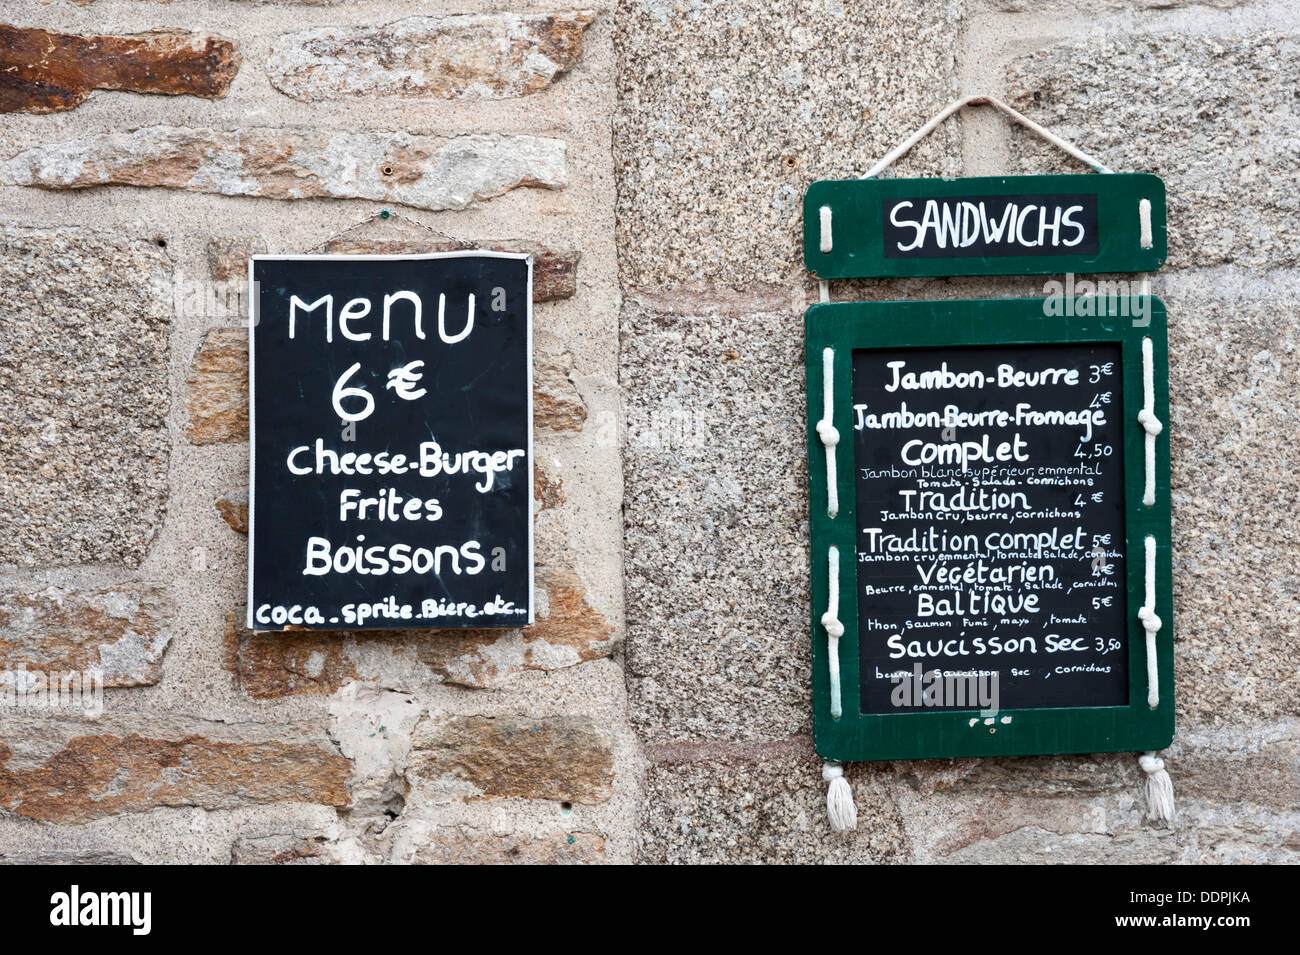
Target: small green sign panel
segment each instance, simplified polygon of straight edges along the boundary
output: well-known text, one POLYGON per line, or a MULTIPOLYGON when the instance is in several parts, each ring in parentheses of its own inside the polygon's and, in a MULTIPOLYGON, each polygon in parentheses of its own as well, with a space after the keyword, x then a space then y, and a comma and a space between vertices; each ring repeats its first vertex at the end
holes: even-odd
POLYGON ((804 201, 805 266, 819 279, 1082 272, 1145 272, 1157 270, 1166 260, 1165 188, 1161 178, 1150 174, 1084 174, 945 179, 869 179, 813 182, 804 201))
POLYGON ((836 761, 1161 749, 1173 735, 1172 637, 1166 319, 1163 304, 1148 296, 819 304, 806 317, 816 750, 836 761))

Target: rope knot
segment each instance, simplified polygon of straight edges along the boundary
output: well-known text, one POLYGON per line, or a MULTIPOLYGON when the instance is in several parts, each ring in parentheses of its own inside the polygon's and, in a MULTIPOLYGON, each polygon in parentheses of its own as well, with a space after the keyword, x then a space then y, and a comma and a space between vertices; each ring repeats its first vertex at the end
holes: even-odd
POLYGON ((824 763, 822 770, 822 774, 824 781, 829 782, 834 779, 843 777, 843 770, 841 765, 833 763, 824 763))
POLYGON ((826 419, 821 419, 816 426, 816 430, 824 446, 828 447, 835 447, 839 443, 840 435, 837 429, 826 419))
POLYGON ((1139 763, 1141 767, 1148 775, 1152 775, 1165 769, 1165 764, 1162 758, 1153 754, 1152 753, 1139 755, 1139 763))
POLYGON ((843 636, 845 629, 841 621, 834 615, 829 612, 822 614, 821 621, 822 625, 830 637, 837 639, 843 636))
POLYGON ((1148 633, 1156 633, 1162 628, 1162 622, 1158 615, 1150 608, 1144 606, 1139 609, 1138 614, 1139 619, 1148 633))
POLYGON ((1163 424, 1155 417, 1154 413, 1144 408, 1137 414, 1137 419, 1148 435, 1157 436, 1163 431, 1163 424))

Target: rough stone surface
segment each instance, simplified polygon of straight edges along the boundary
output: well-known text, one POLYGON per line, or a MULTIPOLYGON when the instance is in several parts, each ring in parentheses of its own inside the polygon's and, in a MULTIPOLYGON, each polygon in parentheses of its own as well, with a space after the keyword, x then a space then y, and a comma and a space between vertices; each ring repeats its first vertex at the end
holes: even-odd
POLYGON ((1133 754, 1104 754, 1006 759, 930 761, 882 764, 878 771, 894 774, 896 798, 908 824, 916 861, 968 864, 1196 863, 1258 861, 1288 863, 1300 858, 1300 842, 1285 835, 1294 832, 1300 801, 1296 782, 1297 726, 1293 721, 1246 728, 1210 729, 1182 726, 1165 757, 1175 785, 1178 817, 1172 826, 1149 822, 1141 773, 1133 754))
MULTIPOLYGON (((156 124, 231 130, 243 122, 282 131, 336 171, 305 171, 302 156, 259 144, 249 194, 225 195, 246 167, 231 151, 188 154, 212 191, 149 188, 55 191, 0 184, 4 221, 166 241, 166 250, 117 237, 85 257, 5 252, 0 352, 8 419, 28 414, 31 393, 54 396, 0 436, 1 490, 6 550, 31 564, 0 568, 0 594, 31 596, 57 586, 80 599, 129 587, 163 586, 176 604, 164 680, 109 692, 97 721, 37 710, 0 713, 0 858, 13 862, 332 862, 691 861, 1298 863, 1300 857, 1295 666, 1295 498, 1287 440, 1295 432, 1294 303, 1300 299, 1285 182, 1295 179, 1291 79, 1299 12, 1283 1, 1091 0, 847 3, 842 0, 624 0, 583 33, 584 56, 542 94, 497 101, 355 95, 304 104, 276 91, 261 69, 275 37, 333 23, 354 30, 455 7, 357 0, 323 11, 298 3, 17 2, 12 21, 74 32, 126 33, 162 25, 231 37, 256 63, 222 101, 98 92, 74 111, 45 116, 0 113, 4 155, 156 124), (1134 754, 857 765, 848 769, 861 817, 857 833, 832 835, 809 736, 802 309, 815 295, 799 260, 799 196, 810 179, 858 174, 960 90, 1008 87, 1021 107, 1125 169, 1157 167, 1170 184, 1176 266, 1152 277, 1172 316, 1178 734, 1166 753, 1179 804, 1173 827, 1150 824, 1134 754), (567 141, 574 187, 558 193, 529 188, 453 213, 407 213, 458 238, 584 252, 575 296, 536 311, 542 416, 536 463, 539 628, 505 632, 230 635, 221 647, 224 616, 238 611, 248 542, 238 534, 247 447, 230 443, 166 450, 165 433, 187 429, 188 371, 209 329, 237 326, 248 251, 302 252, 381 206, 373 199, 330 201, 317 179, 355 195, 385 155, 331 144, 334 131, 388 144, 395 129, 432 145, 458 133, 539 135, 567 141), (93 452, 53 471, 95 417, 66 394, 111 394, 104 408, 156 408, 163 453, 153 465, 118 419, 89 435, 93 452), (569 753, 594 731, 610 737, 570 760, 544 753, 543 727, 562 717, 583 720, 569 753), (82 505, 96 541, 76 567, 56 567, 48 555, 83 549, 59 508, 82 505), (159 316, 157 333, 104 340, 96 323, 120 314, 159 316), (42 295, 70 318, 42 340, 20 328, 42 295), (1079 111, 1032 103, 1016 78, 1035 49, 1044 91, 1079 111), (45 472, 12 436, 56 422, 45 472), (624 558, 633 595, 629 659, 622 656, 624 558), (585 776, 608 797, 585 805, 563 795, 585 776), (166 523, 148 485, 132 474, 170 482, 166 523), (123 534, 139 535, 139 569, 123 569, 123 534), (291 204, 258 196, 302 188, 316 198, 291 204), (65 386, 66 356, 86 374, 65 386), (529 795, 475 795, 517 784, 529 795), (550 776, 532 788, 534 757, 550 776), (486 731, 492 713, 515 731, 486 731), (454 738, 429 745, 448 719, 454 738)), ((942 127, 895 174, 1069 170, 1056 152, 1038 153, 986 109, 942 127)), ((1037 295, 1041 278, 837 283, 836 299, 1037 295)), ((332 251, 427 251, 461 244, 394 218, 349 230, 332 251)), ((240 398, 245 366, 236 358, 210 406, 222 441, 238 441, 240 398)), ((148 150, 136 179, 181 177, 148 150)), ((492 3, 463 10, 559 10, 492 3)))
POLYGON ((230 863, 238 865, 319 865, 331 863, 328 837, 318 833, 292 833, 250 834, 239 835, 232 849, 230 863))
POLYGON ((626 665, 634 722, 647 740, 780 739, 808 731, 810 682, 802 322, 786 298, 654 299, 644 296, 624 301, 621 366, 627 406, 625 530, 628 637, 626 665))
POLYGON ((79 823, 114 814, 138 812, 157 807, 198 806, 209 810, 252 803, 313 802, 338 807, 349 805, 346 783, 349 763, 322 738, 309 738, 298 728, 199 721, 154 719, 141 726, 139 718, 105 723, 62 718, 31 719, 12 717, 0 721, 0 809, 42 822, 79 823))
POLYGON ((412 743, 412 731, 425 710, 411 695, 364 683, 349 682, 329 700, 330 736, 353 765, 349 785, 352 802, 350 814, 359 819, 368 818, 372 821, 366 829, 382 831, 394 817, 403 813, 409 788, 406 775, 412 743))
POLYGON ((245 627, 243 615, 230 614, 228 618, 223 638, 223 666, 236 676, 239 688, 253 699, 270 699, 299 694, 331 694, 346 682, 357 677, 355 665, 346 653, 346 645, 355 637, 345 632, 309 631, 256 634, 245 627))
POLYGON ((1132 754, 1076 754, 1020 758, 976 758, 904 761, 874 764, 888 770, 903 786, 925 797, 944 791, 959 791, 972 797, 997 794, 1048 798, 1063 797, 1082 798, 1129 791, 1136 796, 1139 786, 1138 764, 1132 754))
MULTIPOLYGON (((631 861, 638 761, 617 654, 622 631, 620 419, 616 359, 619 300, 612 209, 613 23, 607 15, 583 31, 584 52, 543 91, 510 99, 360 94, 303 103, 274 88, 263 69, 276 37, 334 23, 363 32, 405 17, 467 12, 538 19, 575 5, 439 4, 355 0, 332 5, 286 0, 228 2, 16 0, 8 22, 71 33, 129 34, 161 27, 229 37, 245 58, 224 100, 98 91, 74 110, 46 115, 0 112, 0 219, 41 229, 104 230, 116 237, 94 267, 98 285, 83 280, 74 259, 44 253, 0 258, 0 375, 20 374, 55 396, 32 416, 38 428, 63 414, 61 365, 89 339, 85 387, 137 415, 159 393, 158 433, 165 438, 156 471, 166 508, 152 525, 138 517, 152 490, 128 479, 153 463, 132 446, 131 428, 113 424, 82 454, 74 424, 94 418, 74 402, 53 453, 73 449, 88 478, 73 491, 50 489, 52 471, 29 475, 8 429, 0 437, 5 534, 31 536, 0 545, 30 562, 16 568, 0 558, 0 599, 60 588, 80 597, 138 586, 163 588, 175 604, 162 675, 153 685, 107 689, 99 719, 75 719, 41 704, 0 708, 0 860, 29 863, 189 863, 297 865, 461 860, 474 863, 631 861), (246 570, 246 272, 249 253, 437 252, 471 244, 533 255, 535 340, 541 388, 536 471, 538 624, 516 630, 252 635, 233 624, 223 645, 227 614, 240 616, 246 570), (599 801, 562 806, 574 764, 561 767, 546 797, 459 798, 408 768, 414 720, 433 714, 582 715, 603 737, 595 761, 599 801), (49 558, 64 544, 57 507, 84 504, 96 533, 144 539, 136 568, 108 548, 66 567, 49 558), (90 155, 64 185, 104 181, 108 188, 47 188, 8 181, 4 168, 19 153, 52 158, 67 141, 81 141, 90 155), (154 340, 138 332, 106 343, 95 325, 139 306, 161 318, 158 358, 145 375, 120 363, 154 340), (53 298, 64 320, 45 327, 49 365, 32 369, 17 336, 29 289, 53 298), (133 295, 140 257, 156 264, 157 283, 133 295), (384 206, 395 214, 352 227, 384 206), (473 200, 516 184, 492 202, 473 200)), ((11 426, 31 404, 10 376, 0 390, 11 426)), ((559 56, 521 64, 516 76, 550 77, 559 56)))
POLYGON ((1145 822, 1141 791, 1141 773, 1133 754, 1100 754, 1007 759, 971 759, 880 764, 865 771, 892 775, 901 785, 894 788, 905 817, 917 829, 912 838, 916 861, 960 863, 987 862, 1024 863, 1067 862, 1088 859, 1157 863, 1174 861, 1175 840, 1171 831, 1145 822))
POLYGON ((247 534, 249 529, 249 501, 247 488, 240 488, 224 495, 216 501, 215 506, 220 515, 232 529, 241 534, 247 534))
POLYGON ((534 243, 517 241, 489 240, 474 241, 450 239, 419 239, 373 240, 342 238, 328 243, 322 251, 332 253, 367 254, 419 254, 475 248, 494 251, 531 253, 534 257, 533 270, 533 302, 542 302, 571 298, 576 292, 577 266, 582 254, 575 251, 556 251, 534 243))
POLYGON ((170 401, 167 371, 171 314, 171 265, 165 254, 151 242, 81 230, 1 230, 0 285, 6 290, 0 305, 0 388, 9 409, 0 422, 0 564, 69 565, 96 562, 140 563, 163 518, 170 444, 166 421, 170 401))
POLYGON ((224 666, 236 676, 241 690, 254 699, 272 699, 295 694, 332 694, 350 680, 369 676, 365 663, 369 650, 384 650, 393 655, 409 648, 430 675, 445 682, 477 688, 499 685, 522 672, 562 669, 612 653, 617 639, 611 623, 589 603, 586 589, 572 569, 541 566, 536 569, 539 599, 536 624, 516 630, 311 631, 257 634, 244 628, 242 617, 229 616, 224 636, 224 666))
POLYGON ((207 255, 210 276, 218 282, 235 278, 246 279, 249 259, 252 255, 265 253, 267 249, 265 241, 260 238, 240 239, 224 237, 209 240, 207 247, 207 255))
MULTIPOLYGON (((823 0, 727 0, 678 8, 661 0, 619 0, 618 18, 620 108, 615 127, 615 150, 619 180, 617 220, 621 270, 626 288, 651 291, 685 282, 714 281, 738 289, 787 280, 801 268, 801 196, 811 180, 858 176, 953 96, 959 6, 919 0, 863 0, 828 3, 823 0)), ((909 175, 958 174, 957 124, 949 123, 924 142, 898 168, 909 175)))
POLYGON ((1208 804, 1202 801, 1183 800, 1179 808, 1177 835, 1179 864, 1290 865, 1300 864, 1300 813, 1293 811, 1286 813, 1259 812, 1248 805, 1236 804, 1208 804))
POLYGON ((858 829, 844 834, 833 833, 826 822, 825 785, 807 739, 751 750, 736 746, 703 747, 684 753, 669 747, 650 747, 639 835, 639 861, 655 864, 748 863, 805 864, 833 862, 879 863, 908 861, 902 817, 887 791, 858 766, 848 770, 858 812, 858 829))
POLYGON ((487 630, 436 633, 416 648, 420 659, 447 682, 472 687, 486 687, 498 684, 523 671, 563 669, 586 661, 608 656, 613 652, 618 637, 611 622, 590 604, 586 589, 575 572, 568 568, 543 566, 536 569, 536 579, 546 606, 539 601, 535 625, 507 632, 487 630))
POLYGON ((551 356, 534 356, 533 379, 534 392, 533 401, 534 424, 536 428, 555 432, 576 431, 581 430, 587 418, 587 408, 572 379, 574 361, 570 353, 551 356))
POLYGON ((533 479, 534 499, 536 503, 535 510, 538 511, 554 509, 564 504, 566 500, 562 479, 551 476, 539 466, 535 464, 533 479))
POLYGON ((416 845, 410 846, 402 860, 418 864, 453 865, 559 865, 600 864, 606 862, 604 837, 586 832, 557 833, 544 837, 521 835, 501 835, 461 826, 438 828, 429 833, 416 845))
POLYGON ((94 89, 125 90, 142 93, 187 94, 210 98, 223 97, 239 68, 240 58, 232 42, 217 37, 178 31, 164 31, 124 36, 79 36, 0 24, 0 112, 46 113, 72 109, 86 100, 94 89))
MULTIPOLYGON (((1300 125, 1295 121, 1295 75, 1300 69, 1300 47, 1292 36, 1272 33, 1225 37, 1209 37, 1164 32, 1061 44, 1023 57, 1011 66, 1008 82, 1012 104, 1070 141, 1081 143, 1115 170, 1156 172, 1165 180, 1169 205, 1169 265, 1178 268, 1232 263, 1259 269, 1292 266, 1300 252, 1300 237, 1293 225, 1300 216, 1300 198, 1290 184, 1300 175, 1300 125)), ((1019 161, 1025 172, 1061 169, 1062 154, 1029 136, 1021 135, 1019 161)))
POLYGON ((533 719, 523 716, 433 716, 415 727, 409 777, 433 790, 463 798, 508 797, 551 800, 594 805, 611 797, 613 778, 613 736, 586 716, 558 715, 533 719))
POLYGON ((156 683, 161 677, 162 658, 172 635, 173 604, 161 590, 131 582, 107 590, 79 592, 53 586, 38 592, 0 594, 0 670, 8 674, 22 666, 31 674, 43 671, 52 681, 71 671, 99 671, 103 687, 124 687, 156 683))
MULTIPOLYGON (((242 328, 218 328, 208 332, 194 358, 187 383, 188 439, 199 445, 245 441, 249 439, 248 404, 248 332, 242 328)), ((580 431, 587 416, 585 403, 572 380, 573 358, 568 353, 556 356, 534 355, 534 424, 536 428, 554 432, 580 431)))
POLYGON ((1278 450, 1279 437, 1300 430, 1300 329, 1290 320, 1300 281, 1254 292, 1229 273, 1199 282, 1171 280, 1163 296, 1170 318, 1170 429, 1174 574, 1175 700, 1179 723, 1207 726, 1280 719, 1300 713, 1300 673, 1294 663, 1300 652, 1300 574, 1294 557, 1300 550, 1300 526, 1286 515, 1300 514, 1300 485, 1287 454, 1278 450))
POLYGON ((290 97, 307 102, 357 96, 433 97, 444 99, 502 99, 534 94, 547 88, 582 55, 582 33, 595 17, 593 10, 540 16, 522 16, 510 13, 409 18, 377 27, 322 27, 280 37, 273 46, 266 66, 272 85, 290 97))
POLYGON ((1184 6, 1201 6, 1222 9, 1228 9, 1248 4, 1252 0, 975 0, 967 5, 970 10, 987 10, 1011 13, 1040 13, 1060 14, 1129 12, 1135 9, 1147 11, 1161 11, 1184 6))
MULTIPOLYGON (((1111 806, 1069 801, 1017 800, 998 800, 995 809, 966 802, 946 811, 972 817, 988 837, 955 849, 941 860, 950 864, 1009 865, 1043 864, 1074 865, 1157 865, 1177 862, 1177 840, 1170 831, 1131 826, 1116 833, 1115 809, 1111 806), (1078 831, 1090 826, 1090 831, 1078 831)), ((1138 813, 1130 808, 1124 815, 1136 820, 1138 813)))
POLYGON ((0 861, 7 865, 104 865, 132 865, 139 864, 129 854, 101 849, 48 852, 32 851, 0 851, 0 861))
MULTIPOLYGON (((1222 729, 1183 727, 1169 751, 1167 762, 1177 778, 1177 793, 1183 800, 1196 799, 1228 804, 1239 803, 1295 813, 1300 812, 1300 725, 1293 719, 1270 724, 1222 729)), ((1300 831, 1296 831, 1291 848, 1300 851, 1300 831)))
MULTIPOLYGON (((250 6, 277 5, 320 7, 327 7, 348 3, 363 4, 369 0, 232 0, 232 2, 240 3, 250 6)), ((70 0, 79 6, 87 6, 96 2, 96 0, 70 0)), ((171 4, 176 0, 151 0, 157 4, 171 4)))
POLYGON ((151 186, 236 196, 254 196, 277 199, 344 198, 395 202, 431 210, 463 209, 521 186, 560 188, 566 184, 565 144, 557 139, 477 133, 446 139, 397 133, 251 128, 229 131, 151 125, 129 133, 100 134, 30 149, 6 161, 0 169, 2 183, 54 189, 76 189, 106 185, 151 186))
POLYGON ((192 443, 202 445, 249 440, 248 330, 238 328, 230 329, 222 328, 209 331, 194 358, 187 383, 186 397, 189 420, 186 433, 192 443))

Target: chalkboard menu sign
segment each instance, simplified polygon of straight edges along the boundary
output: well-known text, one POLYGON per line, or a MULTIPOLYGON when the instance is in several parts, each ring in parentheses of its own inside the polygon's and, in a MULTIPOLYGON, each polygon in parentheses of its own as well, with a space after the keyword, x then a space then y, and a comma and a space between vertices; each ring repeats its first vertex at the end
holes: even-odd
POLYGON ((250 268, 251 491, 248 626, 257 630, 517 627, 532 623, 531 258, 496 252, 459 252, 417 256, 258 256, 250 268))
POLYGON ((814 305, 807 314, 816 733, 819 754, 838 760, 1159 749, 1173 737, 1167 437, 1142 422, 1167 421, 1165 315, 1159 300, 1109 302, 1103 298, 1075 308, 1044 300, 841 303, 814 305), (1149 639, 1145 623, 1159 619, 1159 640, 1149 639))

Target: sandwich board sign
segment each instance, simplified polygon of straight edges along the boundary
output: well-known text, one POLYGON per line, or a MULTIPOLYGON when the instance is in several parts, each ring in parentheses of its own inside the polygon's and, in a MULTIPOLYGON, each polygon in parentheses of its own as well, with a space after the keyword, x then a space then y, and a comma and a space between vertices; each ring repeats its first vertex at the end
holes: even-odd
MULTIPOLYGON (((806 314, 812 572, 815 732, 818 754, 833 761, 1160 749, 1173 737, 1172 640, 1166 318, 1164 304, 1144 293, 1020 299, 821 303, 806 314)), ((1096 268, 1146 270, 1164 260, 1163 188, 1155 178, 1096 175, 985 180, 899 180, 814 183, 804 209, 810 238, 806 259, 841 276, 995 273, 1096 268), (1000 222, 1028 240, 1065 235, 1083 252, 1041 254, 990 242, 1000 222), (828 203, 833 238, 822 241, 828 203)))
POLYGON ((248 626, 252 629, 514 628, 533 623, 531 307, 531 258, 520 254, 470 251, 419 255, 333 255, 255 256, 250 264, 250 532, 248 626))

